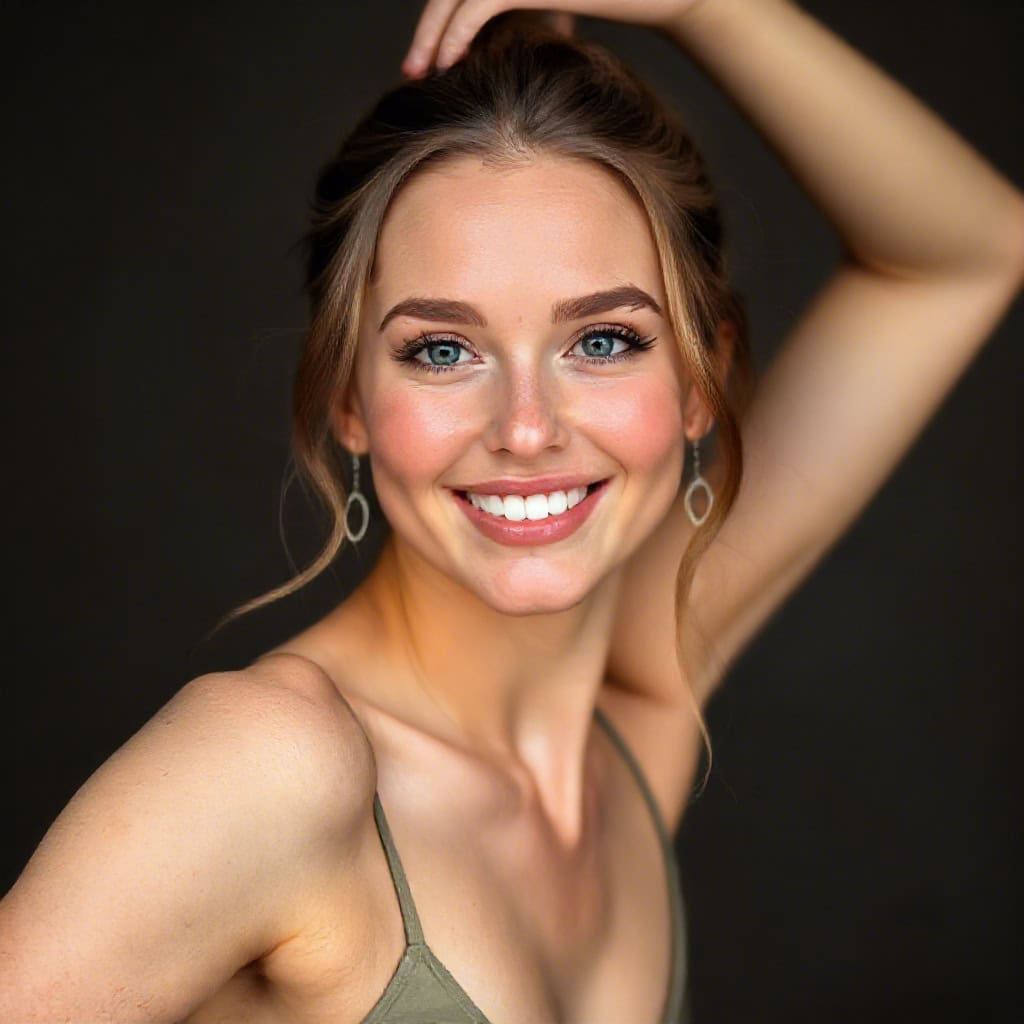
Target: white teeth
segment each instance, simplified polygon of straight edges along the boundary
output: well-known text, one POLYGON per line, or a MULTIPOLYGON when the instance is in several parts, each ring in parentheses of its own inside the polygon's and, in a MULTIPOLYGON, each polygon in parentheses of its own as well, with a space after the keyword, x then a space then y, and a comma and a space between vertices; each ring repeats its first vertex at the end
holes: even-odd
POLYGON ((511 521, 521 521, 526 518, 526 504, 524 498, 518 495, 509 495, 503 499, 504 507, 504 517, 511 521))
POLYGON ((525 515, 528 520, 539 520, 547 518, 549 514, 549 504, 547 496, 542 494, 527 496, 525 500, 525 515))
POLYGON ((537 521, 562 514, 568 509, 575 507, 587 495, 587 488, 583 486, 563 491, 555 491, 548 494, 538 494, 526 496, 514 495, 505 496, 481 494, 470 492, 467 497, 473 505, 497 517, 503 517, 510 521, 519 522, 524 520, 537 521))

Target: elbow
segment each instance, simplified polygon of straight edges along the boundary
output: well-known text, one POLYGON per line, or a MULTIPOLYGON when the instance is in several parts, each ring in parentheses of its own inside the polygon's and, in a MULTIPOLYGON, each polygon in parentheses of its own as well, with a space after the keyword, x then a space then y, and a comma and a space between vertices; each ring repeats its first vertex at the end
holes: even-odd
POLYGON ((970 254, 965 251, 959 261, 940 276, 948 281, 957 280, 970 287, 976 287, 1000 303, 1011 302, 1024 286, 1024 194, 1013 190, 997 212, 991 212, 984 231, 984 237, 978 239, 970 254))
POLYGON ((1001 277, 1005 277, 1013 292, 1018 292, 1024 285, 1024 193, 1014 191, 996 249, 994 264, 1001 277))

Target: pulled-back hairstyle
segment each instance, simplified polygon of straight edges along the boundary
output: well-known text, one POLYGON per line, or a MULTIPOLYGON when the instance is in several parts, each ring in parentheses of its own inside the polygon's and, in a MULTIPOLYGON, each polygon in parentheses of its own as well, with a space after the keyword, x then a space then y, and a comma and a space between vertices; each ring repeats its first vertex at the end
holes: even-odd
MULTIPOLYGON (((711 512, 690 539, 678 570, 675 609, 678 628, 698 560, 720 527, 738 490, 742 467, 739 415, 749 395, 753 376, 741 306, 726 278, 719 213, 700 157, 682 126, 652 91, 607 50, 592 42, 565 37, 530 17, 504 13, 483 26, 463 59, 446 71, 407 81, 388 92, 353 130, 318 179, 309 235, 306 284, 311 304, 311 322, 295 377, 292 443, 298 471, 325 505, 330 517, 330 535, 313 561, 286 583, 236 608, 225 621, 295 592, 329 567, 345 541, 343 453, 331 430, 331 407, 350 385, 365 287, 374 274, 376 246, 386 211, 403 183, 417 172, 454 157, 474 155, 493 167, 546 155, 590 160, 613 172, 640 201, 649 219, 660 261, 669 319, 682 359, 716 421, 721 480, 711 512), (729 352, 718 351, 727 336, 729 352), (719 336, 723 321, 732 329, 719 336)), ((676 656, 685 678, 687 662, 677 627, 676 656)), ((693 704, 706 745, 709 738, 696 700, 693 704)))

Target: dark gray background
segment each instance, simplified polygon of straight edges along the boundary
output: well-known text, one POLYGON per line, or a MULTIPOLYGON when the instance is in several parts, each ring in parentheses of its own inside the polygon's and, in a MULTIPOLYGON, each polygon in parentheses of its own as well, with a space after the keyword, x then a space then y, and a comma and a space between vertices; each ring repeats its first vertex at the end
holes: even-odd
MULTIPOLYGON (((224 611, 284 580, 292 571, 278 532, 279 493, 286 470, 290 379, 305 317, 297 242, 316 170, 359 114, 395 79, 420 5, 383 0, 371 4, 7 5, 3 43, 4 313, 8 421, 5 459, 9 605, 3 699, 3 888, 10 886, 48 825, 86 777, 191 676, 244 663, 324 612, 370 563, 346 562, 310 589, 203 641, 224 611)), ((1019 303, 865 516, 744 655, 709 711, 717 757, 708 790, 691 805, 679 838, 691 931, 692 986, 698 1024, 761 1021, 1021 1021, 1022 819, 1020 600, 1022 309, 1019 303)), ((665 41, 637 28, 587 21, 581 32, 610 43, 686 112, 715 172, 727 213, 739 283, 749 297, 757 359, 762 364, 839 252, 829 230, 731 106, 665 41)), ((1018 184, 1024 183, 1019 5, 1010 2, 856 4, 817 0, 806 6, 915 90, 1018 184)), ((319 545, 318 521, 293 487, 282 514, 292 558, 303 565, 319 545)))

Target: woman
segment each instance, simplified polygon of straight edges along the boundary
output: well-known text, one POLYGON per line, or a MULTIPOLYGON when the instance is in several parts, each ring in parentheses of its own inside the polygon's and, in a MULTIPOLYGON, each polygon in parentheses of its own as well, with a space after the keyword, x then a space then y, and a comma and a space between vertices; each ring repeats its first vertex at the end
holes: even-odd
MULTIPOLYGON (((322 179, 309 276, 315 317, 297 384, 298 451, 342 513, 330 460, 337 446, 368 471, 394 534, 372 575, 336 612, 243 670, 196 679, 97 773, 69 805, 1 907, 5 1019, 630 1020, 677 1019, 681 1011, 683 935, 665 836, 677 828, 695 775, 704 706, 731 661, 874 493, 1020 287, 1024 258, 1022 197, 904 93, 793 6, 772 0, 582 4, 575 11, 650 24, 703 64, 765 133, 842 235, 849 255, 794 330, 746 409, 742 319, 723 272, 715 212, 689 144, 630 79, 594 51, 484 23, 504 7, 433 2, 424 10, 405 69, 412 80, 360 127, 322 179), (706 437, 714 426, 720 451, 713 463, 706 437)), ((345 527, 360 532, 357 500, 303 581, 330 561, 345 527)))

